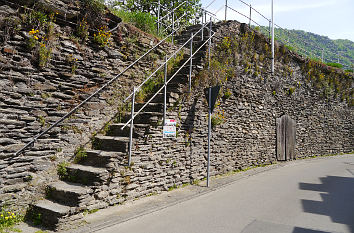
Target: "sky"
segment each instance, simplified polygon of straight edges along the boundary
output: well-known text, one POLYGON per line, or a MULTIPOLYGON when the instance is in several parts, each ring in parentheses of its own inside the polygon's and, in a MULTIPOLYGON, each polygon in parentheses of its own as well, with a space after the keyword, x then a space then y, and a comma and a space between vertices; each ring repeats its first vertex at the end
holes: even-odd
MULTIPOLYGON (((323 36, 327 36, 331 39, 348 39, 354 42, 354 0, 274 0, 274 22, 283 28, 302 30, 315 33, 323 36)), ((271 19, 271 0, 241 0, 249 4, 267 18, 271 19)), ((228 0, 228 6, 248 16, 250 13, 249 7, 245 5, 239 0, 228 0)), ((215 14, 221 7, 225 6, 225 0, 216 0, 206 9, 215 14)), ((235 19, 241 22, 248 23, 248 19, 228 9, 227 16, 227 20, 235 19)), ((269 25, 268 21, 263 18, 253 10, 252 15, 252 19, 261 25, 269 25)), ((217 17, 220 19, 225 19, 225 9, 223 8, 217 13, 217 17)), ((214 0, 201 0, 203 7, 207 6, 214 0)))

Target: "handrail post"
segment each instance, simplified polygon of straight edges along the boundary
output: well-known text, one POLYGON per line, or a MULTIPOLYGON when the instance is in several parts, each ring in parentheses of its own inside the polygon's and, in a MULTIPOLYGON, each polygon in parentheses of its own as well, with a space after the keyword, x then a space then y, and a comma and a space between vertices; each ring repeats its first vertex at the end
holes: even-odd
POLYGON ((268 37, 270 40, 270 20, 267 22, 269 22, 268 31, 268 37))
POLYGON ((133 124, 134 118, 134 110, 135 100, 136 88, 134 87, 132 99, 131 114, 130 130, 129 143, 128 166, 132 165, 131 164, 132 147, 133 139, 133 130, 134 122, 133 124))
POLYGON ((164 75, 164 98, 163 115, 163 127, 166 123, 166 110, 167 94, 167 61, 168 63, 167 54, 165 57, 164 75))
POLYGON ((192 58, 193 54, 193 33, 191 33, 190 48, 190 63, 189 78, 189 92, 191 92, 191 87, 192 85, 191 86, 192 73, 192 69, 193 61, 192 63, 193 57, 192 58))
POLYGON ((272 60, 271 69, 271 73, 274 74, 274 62, 275 64, 274 58, 275 60, 274 51, 274 17, 273 4, 273 0, 272 0, 271 9, 271 13, 272 17, 271 15, 272 25, 272 33, 271 44, 272 60))
POLYGON ((225 22, 227 19, 227 11, 228 5, 227 0, 225 2, 225 22))
POLYGON ((158 2, 158 20, 157 29, 157 33, 159 36, 160 26, 160 0, 158 2))
POLYGON ((187 11, 188 7, 188 3, 187 0, 185 6, 186 4, 185 8, 186 6, 185 14, 185 18, 186 22, 185 25, 188 25, 188 16, 187 11))
POLYGON ((249 24, 249 28, 251 28, 251 21, 252 11, 252 7, 250 3, 250 11, 249 24))
POLYGON ((202 12, 202 24, 201 37, 202 42, 204 39, 204 22, 203 18, 204 20, 203 13, 203 9, 202 12))
POLYGON ((208 59, 209 63, 208 64, 208 69, 210 69, 211 63, 211 42, 212 44, 211 39, 212 23, 212 17, 210 17, 210 21, 209 36, 209 46, 208 57, 209 55, 208 59))
POLYGON ((172 43, 174 43, 174 10, 173 8, 172 17, 172 43))

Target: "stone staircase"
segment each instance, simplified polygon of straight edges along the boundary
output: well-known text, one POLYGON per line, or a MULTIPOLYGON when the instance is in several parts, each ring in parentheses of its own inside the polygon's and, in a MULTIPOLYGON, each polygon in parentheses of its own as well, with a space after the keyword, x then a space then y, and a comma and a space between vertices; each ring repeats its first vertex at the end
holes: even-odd
MULTIPOLYGON (((107 134, 95 136, 93 143, 93 149, 86 152, 86 157, 77 164, 71 164, 66 167, 67 176, 65 180, 61 180, 48 185, 46 191, 46 198, 31 206, 31 211, 29 211, 29 219, 35 220, 52 229, 70 229, 73 227, 72 222, 79 224, 84 214, 99 209, 112 205, 121 203, 130 198, 126 191, 135 188, 129 186, 122 189, 121 184, 125 182, 123 176, 117 178, 116 174, 120 172, 122 168, 127 167, 127 157, 129 142, 129 126, 122 130, 123 123, 110 124, 107 134)), ((163 101, 164 97, 161 92, 154 99, 134 120, 134 140, 141 138, 148 134, 151 126, 161 125, 163 114, 163 101)), ((180 72, 169 84, 167 93, 167 102, 171 107, 188 84, 189 63, 180 72)), ((193 60, 193 75, 197 74, 203 67, 203 59, 205 56, 205 49, 201 49, 193 60)), ((190 38, 191 33, 200 29, 200 25, 189 27, 175 39, 181 44, 190 38)), ((203 43, 199 34, 194 40, 193 46, 198 47, 203 43)), ((138 110, 144 105, 140 103, 135 103, 135 110, 138 110)), ((189 57, 189 53, 184 56, 180 64, 183 64, 189 57)), ((128 115, 123 118, 125 123, 131 116, 128 115)), ((206 28, 203 35, 209 35, 206 28)), ((207 40, 207 36, 203 37, 207 40)))

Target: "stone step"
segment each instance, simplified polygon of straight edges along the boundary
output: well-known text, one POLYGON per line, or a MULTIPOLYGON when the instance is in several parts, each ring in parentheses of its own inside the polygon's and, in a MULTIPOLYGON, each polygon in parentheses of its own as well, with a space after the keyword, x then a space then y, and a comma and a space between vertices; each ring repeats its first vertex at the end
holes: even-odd
POLYGON ((122 164, 126 164, 126 162, 127 154, 122 152, 113 152, 98 150, 91 150, 86 152, 87 157, 79 163, 88 166, 92 166, 104 168, 110 168, 114 167, 114 163, 118 162, 118 163, 122 164))
MULTIPOLYGON (((161 112, 163 109, 163 104, 161 103, 149 103, 144 109, 144 111, 153 112, 161 112)), ((135 106, 135 111, 139 111, 145 104, 146 103, 136 103, 135 106)))
MULTIPOLYGON (((122 131, 121 127, 125 124, 123 123, 119 123, 117 124, 111 124, 107 133, 108 136, 114 136, 129 137, 130 135, 130 125, 126 126, 122 131)), ((134 124, 133 137, 135 137, 135 138, 144 136, 148 130, 150 125, 148 124, 134 124)), ((161 109, 163 106, 163 104, 157 104, 162 106, 161 109)))
POLYGON ((88 185, 97 186, 107 182, 109 178, 109 173, 106 169, 76 164, 72 164, 67 167, 67 171, 69 176, 69 180, 73 182, 80 183, 86 185, 88 185))
POLYGON ((80 206, 85 206, 91 199, 90 200, 90 195, 93 191, 91 188, 75 183, 60 181, 58 181, 47 186, 47 190, 46 188, 47 193, 46 194, 48 198, 64 205, 75 207, 80 206))
POLYGON ((66 218, 72 214, 72 209, 68 206, 62 205, 49 200, 40 200, 35 204, 31 206, 30 210, 27 214, 27 217, 36 224, 38 224, 46 226, 50 228, 51 229, 56 229, 60 223, 62 219, 66 218))
MULTIPOLYGON (((161 121, 163 116, 163 112, 140 112, 134 119, 134 124, 142 124, 157 125, 161 121)), ((130 114, 124 117, 125 122, 126 122, 131 119, 129 118, 131 117, 130 114)), ((162 96, 162 102, 163 100, 163 94, 162 96)))
POLYGON ((93 143, 93 148, 97 150, 111 151, 122 152, 126 153, 128 151, 128 147, 129 139, 128 137, 106 136, 104 136, 98 135, 100 136, 96 136, 93 143))

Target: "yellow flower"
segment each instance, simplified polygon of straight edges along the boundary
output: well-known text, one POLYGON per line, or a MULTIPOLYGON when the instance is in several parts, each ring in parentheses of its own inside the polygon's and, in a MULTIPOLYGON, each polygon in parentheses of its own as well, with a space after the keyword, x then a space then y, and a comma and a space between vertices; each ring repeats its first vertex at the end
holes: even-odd
POLYGON ((1 216, 2 217, 4 217, 2 213, 1 216))
POLYGON ((5 217, 5 220, 8 220, 8 217, 5 217))
POLYGON ((40 39, 36 36, 34 36, 34 39, 36 40, 40 39))

